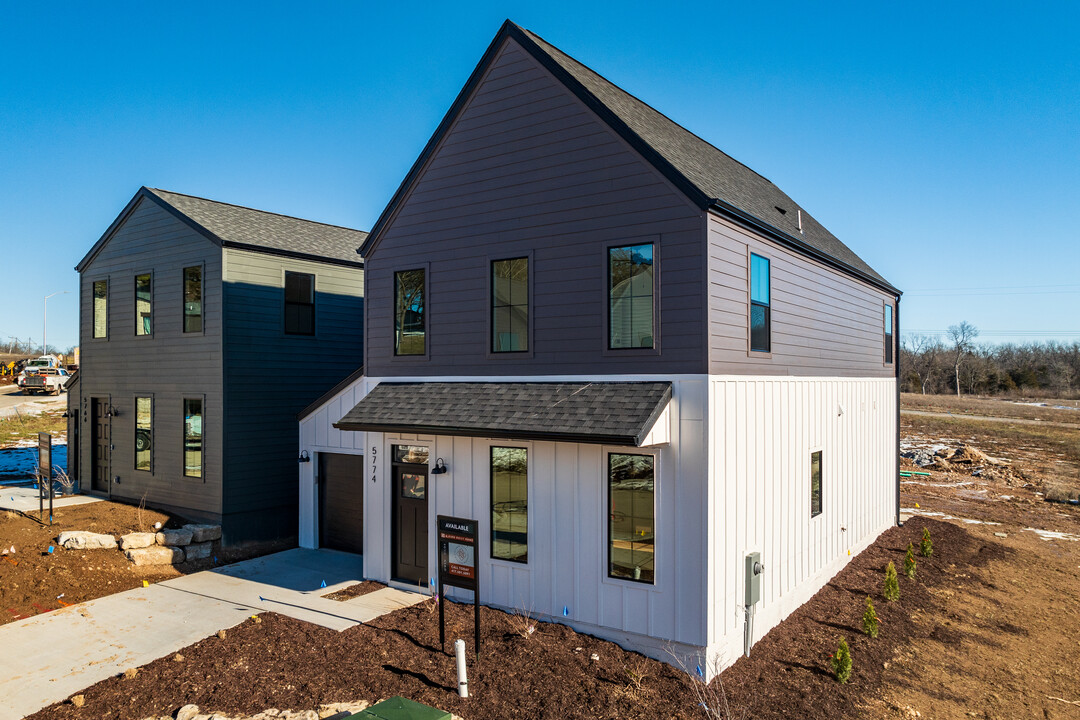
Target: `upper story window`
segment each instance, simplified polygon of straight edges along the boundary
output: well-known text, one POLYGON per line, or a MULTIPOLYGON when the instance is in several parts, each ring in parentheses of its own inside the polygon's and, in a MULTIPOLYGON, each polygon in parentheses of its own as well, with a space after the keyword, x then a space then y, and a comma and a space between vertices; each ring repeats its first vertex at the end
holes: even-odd
POLYGON ((424 355, 426 351, 425 344, 426 325, 425 310, 425 269, 412 270, 395 272, 395 298, 394 341, 395 355, 424 355))
POLYGON ((816 451, 811 454, 810 500, 811 510, 811 518, 816 517, 822 513, 822 451, 816 451))
POLYGON ((314 292, 315 276, 311 274, 285 271, 285 313, 284 330, 286 334, 315 335, 315 315, 314 292))
POLYGON ((107 338, 107 312, 108 280, 93 281, 93 338, 107 338))
POLYGON ((770 263, 769 259, 751 253, 750 263, 750 351, 770 353, 771 349, 770 269, 770 263))
POLYGON ((135 335, 140 336, 152 334, 152 282, 150 273, 135 275, 135 335))
POLYGON ((183 407, 184 433, 183 440, 183 475, 186 477, 203 478, 203 398, 183 398, 183 407))
POLYGON ((202 266, 184 267, 183 274, 183 333, 201 333, 203 328, 203 305, 202 266))
POLYGON ((136 470, 152 471, 153 424, 153 399, 149 397, 135 397, 135 461, 134 466, 136 470))
POLYGON ((524 448, 492 446, 491 451, 491 502, 492 522, 491 557, 525 563, 528 559, 528 499, 527 484, 528 450, 524 448))
POLYGON ((650 348, 655 346, 654 302, 655 288, 653 243, 608 248, 608 271, 609 349, 650 348))
POLYGON ((887 303, 884 308, 884 360, 886 364, 891 364, 893 360, 893 307, 887 303))
POLYGON ((653 583, 655 578, 655 457, 650 455, 624 454, 610 453, 608 457, 609 524, 608 577, 653 583))
POLYGON ((528 350, 529 283, 528 270, 528 257, 494 261, 492 265, 492 352, 520 352, 528 350))

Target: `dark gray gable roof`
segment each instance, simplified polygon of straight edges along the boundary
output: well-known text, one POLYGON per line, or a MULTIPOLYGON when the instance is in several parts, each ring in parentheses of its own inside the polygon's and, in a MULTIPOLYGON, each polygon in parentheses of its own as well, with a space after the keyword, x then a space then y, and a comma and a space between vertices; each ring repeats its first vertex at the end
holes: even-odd
POLYGON ((422 382, 418 383, 380 383, 334 426, 343 430, 355 430, 496 438, 529 439, 640 446, 671 398, 671 382, 422 382))
POLYGON ((367 238, 366 232, 326 224, 158 189, 142 187, 104 234, 76 267, 79 272, 84 269, 135 207, 142 198, 149 199, 219 246, 232 247, 282 256, 362 268, 362 261, 356 256, 355 248, 367 238))
POLYGON ((734 159, 535 35, 507 20, 399 190, 378 221, 360 252, 365 255, 373 248, 386 223, 472 91, 507 36, 513 38, 688 197, 704 209, 712 209, 775 240, 898 295, 895 288, 770 181, 734 159), (798 228, 801 210, 802 231, 798 228))
POLYGON ((340 392, 364 375, 364 367, 362 364, 358 369, 352 372, 336 384, 317 399, 304 408, 297 416, 297 421, 302 421, 319 409, 327 402, 340 392))

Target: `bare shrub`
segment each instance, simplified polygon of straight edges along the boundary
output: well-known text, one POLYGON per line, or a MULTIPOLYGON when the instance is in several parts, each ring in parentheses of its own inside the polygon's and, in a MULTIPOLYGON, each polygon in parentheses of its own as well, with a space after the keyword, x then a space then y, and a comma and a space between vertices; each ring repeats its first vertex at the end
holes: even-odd
POLYGON ((536 632, 537 627, 536 622, 532 617, 533 611, 522 606, 516 613, 509 615, 509 621, 514 632, 516 634, 527 640, 536 632))

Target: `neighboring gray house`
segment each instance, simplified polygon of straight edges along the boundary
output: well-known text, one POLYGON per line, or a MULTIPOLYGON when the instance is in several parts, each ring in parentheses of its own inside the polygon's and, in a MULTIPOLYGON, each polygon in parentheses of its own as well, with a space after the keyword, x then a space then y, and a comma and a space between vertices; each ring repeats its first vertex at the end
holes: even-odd
POLYGON ((74 401, 79 409, 71 463, 85 492, 174 511, 190 519, 222 523, 225 543, 296 535, 295 414, 362 363, 363 266, 354 248, 367 237, 363 232, 145 187, 140 190, 76 268, 80 275, 80 372, 74 401))
POLYGON ((745 637, 760 637, 800 605, 898 518, 898 389, 895 360, 899 292, 775 185, 525 29, 508 22, 503 26, 360 250, 366 264, 365 369, 300 414, 300 447, 317 461, 300 467, 300 545, 362 548, 366 577, 424 589, 437 573, 436 514, 478 520, 477 566, 482 602, 570 625, 662 659, 694 656, 710 676, 740 656, 745 637), (766 572, 748 576, 746 559, 758 552, 766 572), (747 577, 760 599, 744 603, 747 577), (357 511, 339 514, 340 497, 357 511))

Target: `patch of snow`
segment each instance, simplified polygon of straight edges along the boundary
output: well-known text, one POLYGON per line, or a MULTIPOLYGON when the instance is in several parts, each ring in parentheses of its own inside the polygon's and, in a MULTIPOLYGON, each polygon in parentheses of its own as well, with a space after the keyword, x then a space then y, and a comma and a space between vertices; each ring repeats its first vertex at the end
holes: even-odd
POLYGON ((1002 523, 966 518, 962 518, 935 511, 929 511, 918 508, 901 508, 901 512, 908 514, 939 518, 943 520, 957 520, 966 524, 981 525, 991 525, 998 526, 1002 523))
POLYGON ((1067 406, 1061 405, 1049 405, 1048 403, 1030 402, 1023 402, 1015 401, 1011 404, 1023 405, 1024 406, 1041 407, 1055 409, 1069 410, 1080 411, 1080 407, 1067 406))
POLYGON ((953 483, 935 483, 910 480, 902 480, 900 484, 910 484, 942 488, 960 487, 964 486, 978 484, 973 481, 968 481, 953 483))
POLYGON ((1080 541, 1080 535, 1069 533, 1031 528, 1025 528, 1026 531, 1034 532, 1044 540, 1053 540, 1055 539, 1073 541, 1080 541))

